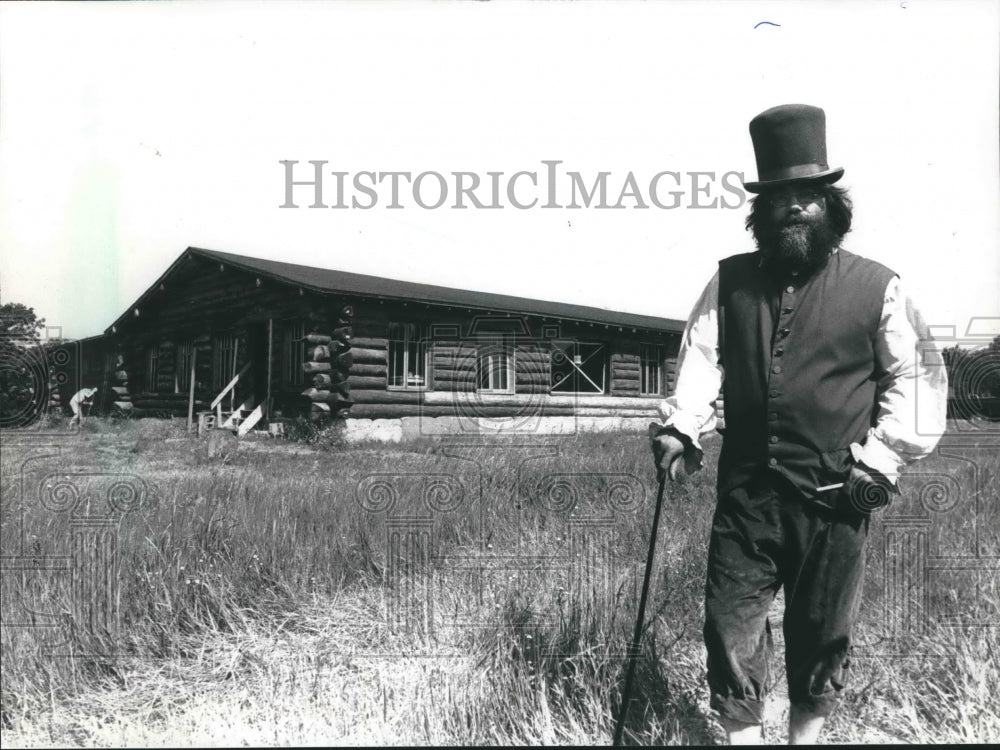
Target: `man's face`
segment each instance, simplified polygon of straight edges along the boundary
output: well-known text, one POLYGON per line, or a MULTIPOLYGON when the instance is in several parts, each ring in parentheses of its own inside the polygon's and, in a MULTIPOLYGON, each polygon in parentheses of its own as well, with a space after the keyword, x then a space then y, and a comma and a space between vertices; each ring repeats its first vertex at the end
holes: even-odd
POLYGON ((792 226, 812 222, 825 215, 826 211, 825 197, 812 187, 791 185, 776 190, 768 196, 772 221, 777 227, 792 226))
POLYGON ((792 184, 769 192, 760 198, 767 201, 767 227, 763 228, 765 237, 761 247, 770 260, 794 270, 819 266, 840 240, 830 228, 827 218, 826 200, 822 192, 807 184, 792 184))

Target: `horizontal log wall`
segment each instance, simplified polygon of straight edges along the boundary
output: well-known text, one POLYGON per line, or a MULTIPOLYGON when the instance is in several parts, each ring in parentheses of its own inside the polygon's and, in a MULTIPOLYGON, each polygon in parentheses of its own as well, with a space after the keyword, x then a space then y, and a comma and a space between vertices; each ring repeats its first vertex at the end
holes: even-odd
POLYGON ((514 355, 515 373, 515 393, 548 393, 551 383, 551 345, 540 342, 534 342, 517 345, 514 355))
POLYGON ((676 356, 667 356, 664 361, 664 380, 665 394, 672 394, 676 386, 677 366, 677 360, 676 356))
MULTIPOLYGON (((421 404, 421 393, 471 393, 475 399, 477 387, 477 357, 480 346, 495 346, 498 339, 469 337, 469 326, 473 316, 466 311, 454 310, 435 314, 416 304, 404 306, 387 302, 380 304, 358 302, 354 330, 355 362, 351 369, 349 381, 355 406, 350 413, 351 417, 365 414, 364 405, 378 406, 372 413, 391 415, 393 407, 415 407, 421 404), (425 330, 449 330, 449 338, 433 341, 428 355, 431 365, 431 386, 427 391, 387 389, 389 324, 412 321, 421 316, 425 330)), ((562 323, 560 327, 560 337, 600 343, 609 330, 616 336, 604 342, 610 354, 607 397, 618 396, 638 398, 640 381, 640 344, 649 341, 651 333, 636 333, 633 339, 626 332, 600 326, 562 323)), ((521 340, 514 339, 514 390, 517 395, 548 395, 551 384, 551 342, 543 339, 528 339, 521 335, 521 340)), ((665 360, 661 373, 663 395, 673 382, 673 359, 665 360)), ((675 353, 678 337, 664 334, 659 343, 665 355, 675 353)), ((550 407, 554 412, 572 413, 571 407, 550 407)), ((399 409, 399 416, 413 409, 399 409)), ((656 401, 657 397, 651 396, 642 400, 656 401)), ((645 410, 646 404, 636 407, 645 410)))
MULTIPOLYGON (((282 380, 285 326, 287 321, 308 318, 318 312, 329 321, 329 307, 336 303, 325 296, 297 290, 289 285, 258 277, 248 272, 196 258, 168 279, 164 286, 139 306, 139 315, 127 318, 109 338, 123 347, 129 359, 129 389, 136 395, 147 391, 147 358, 149 345, 159 344, 159 358, 156 390, 157 394, 173 394, 176 389, 176 347, 180 343, 194 340, 196 350, 195 399, 213 399, 218 389, 213 382, 213 347, 216 336, 232 334, 237 337, 236 371, 253 356, 248 335, 251 326, 262 326, 265 332, 268 318, 274 322, 271 355, 272 390, 277 402, 305 387, 285 384, 282 380)), ((253 376, 266 377, 266 351, 258 354, 261 372, 251 374, 236 393, 238 402, 250 394, 253 376)), ((257 338, 258 345, 266 346, 266 333, 257 338)))
POLYGON ((644 342, 636 341, 617 341, 612 344, 613 351, 611 358, 611 393, 615 395, 651 398, 664 398, 673 391, 676 378, 676 358, 674 350, 666 343, 654 344, 659 346, 661 355, 660 370, 661 380, 659 394, 641 394, 641 347, 644 342))
POLYGON ((614 341, 611 346, 610 367, 610 391, 612 395, 638 397, 640 393, 640 344, 635 341, 614 341))
MULTIPOLYGON (((426 330, 451 331, 430 346, 431 379, 429 392, 477 393, 477 345, 495 345, 496 339, 469 338, 470 322, 483 312, 368 300, 347 296, 334 301, 330 296, 298 291, 293 287, 264 279, 258 284, 255 275, 198 259, 169 280, 167 286, 141 307, 139 317, 128 319, 111 339, 122 348, 129 392, 137 396, 135 408, 146 409, 173 404, 177 344, 193 339, 196 352, 195 395, 199 405, 212 399, 217 391, 212 385, 213 345, 216 334, 231 332, 238 337, 237 371, 252 355, 248 330, 273 318, 272 387, 276 407, 290 416, 306 398, 300 395, 309 387, 332 394, 319 404, 339 403, 348 398, 355 403, 348 416, 361 416, 369 405, 385 416, 395 407, 420 407, 421 390, 388 390, 388 336, 390 323, 419 322, 426 330), (321 317, 322 324, 307 326, 309 371, 304 373, 301 386, 283 383, 285 321, 321 317), (156 394, 146 395, 146 350, 153 341, 160 345, 156 394), (339 312, 344 304, 353 305, 354 313, 351 321, 339 321, 339 312), (337 372, 350 361, 348 373, 337 372)), ((656 401, 639 397, 641 343, 657 343, 663 348, 663 395, 674 388, 678 335, 635 331, 613 327, 528 318, 530 336, 514 339, 514 394, 501 398, 548 395, 551 384, 551 342, 541 336, 544 325, 547 337, 557 327, 558 338, 605 344, 608 353, 607 398, 620 397, 656 401)), ((606 407, 594 402, 576 409, 594 409, 621 416, 624 406, 606 407)), ((512 415, 520 408, 515 398, 510 405, 492 404, 485 408, 512 415)), ((572 413, 573 406, 553 403, 544 407, 552 414, 572 413)), ((454 413, 454 406, 443 405, 444 411, 454 413)), ((187 393, 177 394, 186 403, 187 393)), ((644 414, 646 405, 635 405, 644 414)))
MULTIPOLYGON (((131 400, 135 408, 142 411, 138 414, 165 416, 186 417, 188 412, 188 396, 184 394, 163 394, 139 393, 131 400)), ((194 405, 195 412, 208 410, 211 402, 207 399, 196 399, 194 405)))
POLYGON ((528 418, 536 416, 550 416, 655 417, 657 402, 651 399, 642 399, 589 396, 577 399, 565 396, 553 397, 539 394, 483 395, 474 393, 414 392, 367 392, 353 391, 352 398, 356 404, 350 411, 351 418, 397 418, 407 416, 481 418, 528 418))
POLYGON ((435 343, 432 348, 432 355, 433 381, 435 389, 458 391, 468 391, 475 390, 477 386, 477 347, 472 343, 457 341, 451 342, 435 343))
MULTIPOLYGON (((515 410, 510 407, 495 407, 475 409, 464 407, 416 405, 363 404, 352 407, 347 414, 347 418, 362 419, 395 419, 403 417, 419 417, 430 418, 447 417, 467 419, 509 419, 528 420, 533 417, 638 417, 655 419, 657 415, 655 411, 647 409, 636 409, 581 407, 575 410, 561 408, 545 407, 528 412, 515 410)), ((526 427, 529 422, 522 422, 526 427)))

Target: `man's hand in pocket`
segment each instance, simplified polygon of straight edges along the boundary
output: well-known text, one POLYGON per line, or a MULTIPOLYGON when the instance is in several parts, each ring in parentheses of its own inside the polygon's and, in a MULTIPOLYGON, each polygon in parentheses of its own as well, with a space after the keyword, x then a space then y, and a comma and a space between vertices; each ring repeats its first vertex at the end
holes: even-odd
POLYGON ((858 512, 867 513, 886 507, 891 503, 893 495, 899 494, 897 487, 882 473, 870 467, 856 463, 851 468, 849 476, 844 486, 843 490, 849 499, 851 507, 858 512))

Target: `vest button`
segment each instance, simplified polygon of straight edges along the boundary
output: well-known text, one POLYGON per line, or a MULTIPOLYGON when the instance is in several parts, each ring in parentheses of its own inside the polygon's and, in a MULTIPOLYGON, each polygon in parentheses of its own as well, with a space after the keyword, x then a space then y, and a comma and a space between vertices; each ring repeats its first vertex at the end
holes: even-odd
POLYGON ((793 286, 788 286, 785 291, 790 294, 793 293, 794 293, 795 289, 793 286))
POLYGON ((780 336, 785 337, 790 333, 790 329, 786 327, 782 327, 778 332, 780 336))
POLYGON ((781 365, 777 365, 772 368, 772 372, 776 374, 780 374, 782 371, 781 365))
POLYGON ((778 462, 776 458, 770 458, 768 464, 773 467, 777 466, 778 462))
POLYGON ((778 356, 779 357, 783 355, 784 350, 781 348, 776 348, 774 352, 774 356, 778 356))
POLYGON ((775 444, 778 443, 779 439, 777 436, 772 436, 768 439, 771 444, 775 444))
POLYGON ((777 421, 779 415, 775 412, 769 412, 768 417, 769 421, 777 421))
POLYGON ((779 390, 773 389, 769 391, 769 396, 772 398, 777 398, 780 394, 779 390))
POLYGON ((790 314, 793 310, 793 308, 787 306, 782 308, 782 314, 790 314))

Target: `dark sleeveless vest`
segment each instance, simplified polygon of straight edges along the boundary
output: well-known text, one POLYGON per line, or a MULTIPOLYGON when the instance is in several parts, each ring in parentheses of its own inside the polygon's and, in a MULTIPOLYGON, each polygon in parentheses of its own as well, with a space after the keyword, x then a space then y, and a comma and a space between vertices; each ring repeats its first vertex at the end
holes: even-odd
POLYGON ((833 253, 822 268, 808 274, 778 277, 760 264, 760 252, 734 256, 720 262, 719 289, 720 360, 724 368, 724 436, 718 476, 719 497, 747 481, 761 468, 773 470, 786 478, 807 497, 815 496, 815 487, 844 481, 850 468, 849 444, 863 440, 877 413, 875 338, 882 314, 885 288, 895 273, 882 265, 842 250, 833 253))

